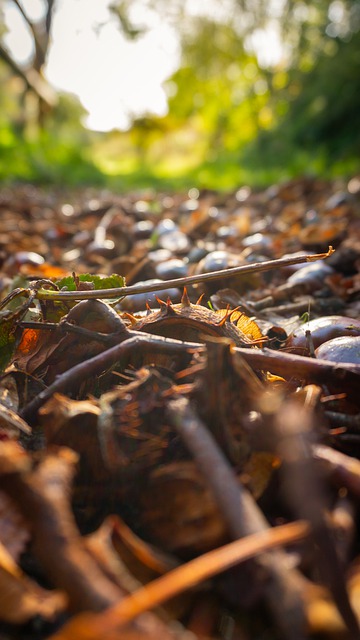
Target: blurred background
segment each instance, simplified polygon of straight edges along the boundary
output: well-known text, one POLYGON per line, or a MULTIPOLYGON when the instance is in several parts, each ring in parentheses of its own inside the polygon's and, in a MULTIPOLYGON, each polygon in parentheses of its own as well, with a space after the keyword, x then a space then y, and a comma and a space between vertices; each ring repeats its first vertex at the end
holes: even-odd
POLYGON ((43 0, 0 0, 0 180, 71 185, 89 184, 121 189, 143 187, 181 188, 191 186, 221 189, 235 188, 241 184, 262 186, 301 174, 330 176, 355 174, 360 169, 360 1, 224 0, 43 0))

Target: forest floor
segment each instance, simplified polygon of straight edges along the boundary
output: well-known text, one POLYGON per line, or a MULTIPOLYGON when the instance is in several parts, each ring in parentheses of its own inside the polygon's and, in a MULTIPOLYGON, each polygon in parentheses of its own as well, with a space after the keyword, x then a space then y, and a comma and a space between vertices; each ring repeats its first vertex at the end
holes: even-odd
POLYGON ((359 525, 360 471, 360 177, 348 181, 301 178, 260 190, 243 187, 228 193, 193 188, 183 193, 44 190, 27 185, 0 189, 0 510, 0 640, 175 640, 359 639, 360 599, 359 525))

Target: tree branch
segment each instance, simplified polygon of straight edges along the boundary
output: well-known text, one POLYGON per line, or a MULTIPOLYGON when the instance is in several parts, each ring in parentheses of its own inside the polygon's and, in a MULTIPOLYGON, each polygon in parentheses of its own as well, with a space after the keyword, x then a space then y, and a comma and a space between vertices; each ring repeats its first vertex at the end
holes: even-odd
POLYGON ((40 75, 35 69, 26 70, 22 69, 12 57, 6 48, 0 43, 0 58, 11 68, 13 72, 23 80, 27 88, 32 91, 49 106, 52 107, 56 106, 58 98, 56 93, 52 88, 40 75))
POLYGON ((27 25, 31 31, 34 40, 36 55, 36 59, 41 58, 44 63, 46 53, 39 39, 37 31, 35 26, 26 13, 21 3, 17 0, 12 0, 18 9, 27 25))

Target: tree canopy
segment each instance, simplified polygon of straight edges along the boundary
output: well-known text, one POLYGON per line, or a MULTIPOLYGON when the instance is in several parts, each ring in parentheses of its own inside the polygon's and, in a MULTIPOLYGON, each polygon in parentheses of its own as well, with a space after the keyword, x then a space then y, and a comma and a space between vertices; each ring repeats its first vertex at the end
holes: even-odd
MULTIPOLYGON (((27 133, 16 129, 21 119, 27 118, 22 95, 35 94, 38 101, 38 118, 43 130, 38 133, 44 142, 61 123, 62 142, 82 140, 82 151, 73 155, 77 162, 83 157, 86 167, 83 173, 84 180, 91 164, 95 165, 88 177, 104 174, 138 176, 140 181, 176 178, 187 180, 190 176, 201 184, 223 176, 225 186, 251 179, 265 182, 273 179, 273 172, 288 175, 307 170, 314 171, 345 172, 357 168, 359 147, 360 19, 360 2, 347 0, 324 1, 260 0, 253 2, 246 0, 214 0, 205 7, 196 9, 178 0, 124 0, 110 3, 111 18, 117 20, 122 35, 133 40, 144 38, 147 28, 145 16, 154 11, 176 29, 182 52, 179 68, 167 82, 168 113, 161 118, 148 113, 135 117, 129 132, 113 132, 102 136, 87 134, 81 124, 82 111, 75 106, 74 99, 59 97, 47 83, 44 74, 47 53, 51 44, 51 27, 57 5, 54 0, 45 1, 42 21, 34 23, 26 15, 26 3, 19 0, 7 0, 17 7, 33 37, 33 55, 26 68, 16 63, 0 38, 0 82, 7 85, 7 96, 0 99, 7 106, 6 128, 17 137, 16 146, 29 144, 27 133), (23 94, 11 79, 15 76, 23 83, 23 94), (275 51, 268 51, 271 42, 276 44, 275 51)), ((0 165, 0 177, 7 173, 0 165)), ((40 169, 39 178, 47 178, 40 169)))

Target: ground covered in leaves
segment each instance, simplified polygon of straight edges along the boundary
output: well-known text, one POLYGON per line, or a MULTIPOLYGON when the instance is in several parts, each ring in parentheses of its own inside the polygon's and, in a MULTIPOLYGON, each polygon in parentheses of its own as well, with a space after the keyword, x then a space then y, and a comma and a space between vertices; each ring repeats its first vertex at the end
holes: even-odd
POLYGON ((326 639, 359 638, 360 601, 359 522, 360 476, 360 177, 345 183, 304 178, 255 192, 246 187, 228 194, 192 189, 187 193, 46 192, 27 186, 0 190, 0 639, 103 640, 258 640, 322 638, 326 639))

